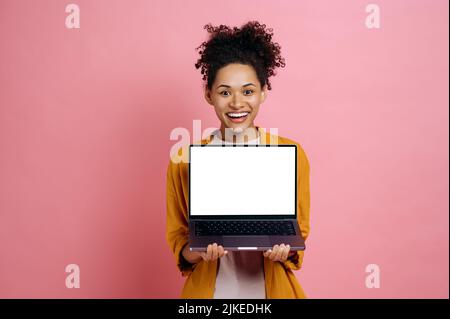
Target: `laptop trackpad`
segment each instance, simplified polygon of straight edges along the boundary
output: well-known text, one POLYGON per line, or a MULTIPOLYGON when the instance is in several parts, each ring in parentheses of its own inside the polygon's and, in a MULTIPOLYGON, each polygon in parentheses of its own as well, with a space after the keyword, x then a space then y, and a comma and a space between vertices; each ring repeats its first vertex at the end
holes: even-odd
POLYGON ((240 237, 234 236, 223 236, 223 239, 224 247, 271 247, 271 243, 269 237, 270 236, 244 236, 240 237))

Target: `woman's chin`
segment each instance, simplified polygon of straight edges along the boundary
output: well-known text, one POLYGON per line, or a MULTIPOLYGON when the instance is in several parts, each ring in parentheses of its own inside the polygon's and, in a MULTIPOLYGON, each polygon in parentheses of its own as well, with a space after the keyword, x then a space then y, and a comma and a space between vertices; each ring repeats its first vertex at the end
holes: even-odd
POLYGON ((225 128, 226 133, 228 130, 231 133, 235 134, 239 134, 245 131, 248 127, 248 125, 233 125, 225 128))
POLYGON ((240 134, 240 133, 244 132, 245 128, 244 128, 240 126, 238 127, 233 128, 233 132, 236 134, 240 134))

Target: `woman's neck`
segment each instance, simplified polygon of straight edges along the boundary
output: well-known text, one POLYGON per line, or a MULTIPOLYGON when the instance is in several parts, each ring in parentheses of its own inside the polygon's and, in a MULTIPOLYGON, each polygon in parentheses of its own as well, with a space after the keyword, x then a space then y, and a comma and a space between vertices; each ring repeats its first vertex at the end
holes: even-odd
POLYGON ((247 128, 242 131, 234 130, 230 128, 221 127, 220 132, 221 134, 220 139, 224 141, 235 143, 245 143, 251 140, 257 139, 261 136, 259 136, 259 131, 257 126, 252 126, 247 128))

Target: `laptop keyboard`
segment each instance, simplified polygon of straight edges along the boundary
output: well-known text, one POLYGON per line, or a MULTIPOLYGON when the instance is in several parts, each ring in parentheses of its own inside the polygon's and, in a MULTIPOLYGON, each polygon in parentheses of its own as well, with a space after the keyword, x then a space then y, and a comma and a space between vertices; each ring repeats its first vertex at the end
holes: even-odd
POLYGON ((196 236, 210 236, 233 235, 231 236, 248 235, 254 236, 261 235, 295 235, 295 230, 292 221, 197 221, 195 224, 195 232, 196 236))

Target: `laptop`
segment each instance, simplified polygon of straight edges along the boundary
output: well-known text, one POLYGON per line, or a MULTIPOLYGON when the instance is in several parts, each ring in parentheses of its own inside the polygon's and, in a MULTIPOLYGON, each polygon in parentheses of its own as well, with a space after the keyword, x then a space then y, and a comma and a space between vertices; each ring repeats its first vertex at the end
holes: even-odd
POLYGON ((277 244, 289 244, 292 250, 304 250, 305 246, 297 220, 297 149, 295 145, 244 145, 208 145, 190 144, 189 151, 188 177, 189 181, 189 242, 191 251, 205 251, 209 244, 216 243, 223 246, 225 250, 236 251, 246 250, 265 251, 277 244))

